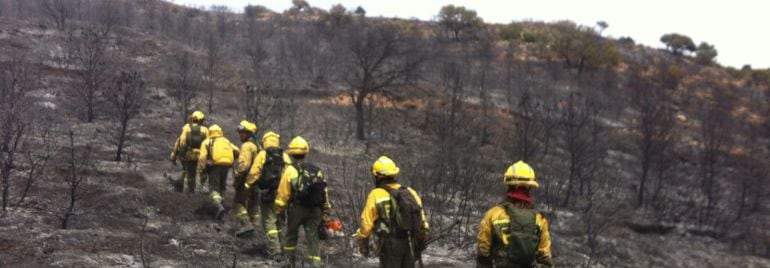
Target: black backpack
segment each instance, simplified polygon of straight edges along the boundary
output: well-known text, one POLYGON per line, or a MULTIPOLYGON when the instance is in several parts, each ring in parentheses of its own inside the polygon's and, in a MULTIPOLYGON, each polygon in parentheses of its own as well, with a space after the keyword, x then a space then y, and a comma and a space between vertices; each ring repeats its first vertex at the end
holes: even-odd
POLYGON ((259 181, 257 183, 258 187, 263 190, 275 190, 279 187, 282 171, 285 166, 283 155, 283 149, 275 147, 265 149, 266 154, 266 158, 259 181))
POLYGON ((294 165, 298 172, 299 173, 297 185, 294 195, 294 199, 296 203, 305 207, 322 207, 326 202, 326 187, 327 185, 319 168, 310 163, 303 163, 294 165))
POLYGON ((187 137, 187 139, 186 144, 189 149, 198 149, 206 138, 205 134, 202 130, 202 126, 198 124, 191 123, 190 126, 191 131, 190 132, 187 137))
MULTIPOLYGON (((388 225, 394 232, 397 237, 408 237, 412 239, 414 243, 422 243, 426 236, 422 222, 422 207, 418 204, 416 199, 409 189, 409 187, 402 186, 398 189, 392 189, 386 186, 379 187, 385 190, 391 195, 392 209, 397 212, 389 219, 388 225)), ((416 245, 415 250, 420 252, 422 245, 416 245)))

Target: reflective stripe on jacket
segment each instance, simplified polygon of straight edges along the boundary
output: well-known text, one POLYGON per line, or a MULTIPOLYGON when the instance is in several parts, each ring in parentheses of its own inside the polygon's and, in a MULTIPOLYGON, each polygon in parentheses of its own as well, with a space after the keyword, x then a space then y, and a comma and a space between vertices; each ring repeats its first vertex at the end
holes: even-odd
MULTIPOLYGON (((374 232, 383 233, 388 233, 390 227, 386 225, 385 221, 379 220, 382 218, 388 218, 396 212, 392 211, 390 194, 386 190, 379 188, 375 188, 369 193, 361 215, 360 227, 355 234, 356 237, 365 238, 369 238, 374 232)), ((422 207, 422 201, 418 194, 411 188, 408 189, 411 192, 419 206, 422 207)), ((427 231, 429 226, 423 209, 422 214, 423 228, 427 231)), ((402 186, 397 183, 390 183, 385 186, 394 189, 398 189, 402 186)))
MULTIPOLYGON (((177 139, 175 143, 174 149, 173 149, 171 154, 172 158, 180 157, 180 152, 187 147, 187 137, 191 131, 191 125, 188 123, 183 126, 182 131, 180 135, 177 139)), ((204 135, 204 136, 208 137, 208 128, 202 125, 201 126, 201 131, 204 135)), ((197 148, 189 148, 192 149, 199 149, 197 148)), ((183 154, 181 157, 184 157, 183 154)))
MULTIPOLYGON (((278 188, 276 197, 275 201, 275 205, 283 208, 287 206, 292 199, 294 191, 297 187, 299 177, 299 173, 296 168, 292 165, 287 165, 284 169, 281 176, 281 180, 278 188)), ((331 210, 331 206, 329 201, 328 192, 328 186, 325 190, 326 201, 323 206, 323 210, 327 212, 331 210)))
MULTIPOLYGON (((485 257, 498 257, 495 255, 500 255, 502 251, 505 251, 504 245, 509 241, 510 234, 503 231, 505 229, 507 230, 510 219, 506 211, 500 204, 487 211, 479 226, 479 232, 477 237, 478 255, 485 257)), ((541 213, 536 212, 535 223, 540 231, 540 240, 537 248, 536 261, 542 263, 551 263, 551 243, 547 220, 543 217, 541 213)))

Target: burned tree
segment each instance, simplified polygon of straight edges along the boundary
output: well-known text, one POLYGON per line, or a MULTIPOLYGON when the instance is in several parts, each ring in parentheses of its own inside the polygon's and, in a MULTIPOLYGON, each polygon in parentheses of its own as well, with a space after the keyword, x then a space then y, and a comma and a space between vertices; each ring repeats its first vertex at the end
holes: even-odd
POLYGON ((427 59, 420 49, 420 38, 416 32, 390 23, 372 24, 362 21, 358 23, 353 23, 346 31, 343 45, 347 47, 347 74, 345 80, 350 88, 350 95, 355 109, 356 135, 357 139, 366 140, 365 100, 372 94, 383 94, 392 89, 414 85, 417 81, 420 66, 427 59))
POLYGON ((32 137, 26 140, 24 146, 26 175, 26 181, 21 192, 17 206, 21 206, 37 181, 48 181, 48 176, 46 173, 52 158, 58 153, 61 146, 58 140, 59 134, 55 126, 51 124, 38 124, 30 126, 29 131, 32 137))
POLYGON ((84 109, 84 118, 86 122, 92 122, 95 118, 95 108, 103 89, 104 85, 107 80, 110 66, 110 59, 108 53, 108 39, 104 31, 95 26, 89 26, 77 31, 70 32, 67 42, 67 56, 66 61, 76 70, 77 82, 73 89, 73 92, 77 101, 77 108, 84 109))
POLYGON ((21 142, 24 138, 29 126, 29 118, 32 102, 29 92, 35 87, 38 80, 38 74, 32 66, 21 62, 21 57, 16 57, 7 62, 0 64, 0 178, 2 178, 2 195, 3 211, 9 206, 9 194, 11 174, 15 168, 21 142))
POLYGON ((38 0, 39 3, 42 9, 46 16, 53 20, 58 30, 63 30, 66 28, 68 20, 72 19, 76 12, 75 6, 71 1, 65 0, 38 0))
POLYGON ((592 107, 593 105, 587 101, 579 94, 571 92, 567 98, 562 101, 559 123, 564 141, 567 164, 567 180, 564 191, 564 197, 561 202, 562 207, 570 205, 573 195, 577 194, 582 195, 585 189, 590 189, 590 185, 585 181, 591 177, 590 169, 596 165, 596 159, 593 154, 598 148, 594 147, 599 143, 595 140, 599 134, 591 131, 598 131, 598 122, 596 121, 597 111, 592 107))
POLYGON ((639 111, 639 116, 636 121, 636 126, 638 133, 636 144, 638 148, 641 172, 638 186, 636 203, 637 207, 645 206, 645 195, 648 191, 647 186, 651 171, 657 171, 658 183, 655 187, 654 195, 657 196, 662 188, 666 171, 673 165, 669 158, 673 151, 676 136, 674 131, 676 111, 672 99, 676 97, 677 89, 680 79, 674 67, 663 65, 655 69, 651 77, 644 77, 645 69, 638 69, 631 78, 629 87, 633 90, 634 97, 631 104, 639 111))
POLYGON ((186 122, 191 109, 192 102, 200 88, 201 84, 200 64, 190 52, 182 51, 171 56, 169 60, 169 75, 166 79, 166 85, 169 89, 171 95, 178 105, 181 122, 186 122))
POLYGON ((61 217, 61 223, 60 228, 65 229, 69 227, 70 220, 75 214, 76 202, 82 199, 85 192, 84 185, 87 181, 91 173, 95 171, 95 166, 92 158, 92 148, 90 143, 85 144, 82 149, 78 150, 75 143, 75 134, 71 129, 68 134, 69 142, 65 157, 66 164, 65 171, 63 175, 67 186, 67 205, 61 217))
POLYGON ((700 189, 705 199, 705 203, 698 214, 698 219, 700 224, 713 227, 719 223, 721 215, 719 217, 714 214, 718 202, 720 198, 719 190, 721 186, 719 177, 725 175, 725 164, 731 145, 731 138, 729 130, 731 121, 728 108, 724 103, 719 103, 714 100, 708 100, 704 105, 703 109, 700 114, 701 124, 699 136, 701 142, 699 160, 699 167, 700 189))
POLYGON ((116 161, 120 162, 129 136, 130 122, 138 115, 141 108, 145 105, 146 83, 140 74, 135 72, 121 72, 114 80, 111 86, 106 93, 106 98, 110 105, 110 116, 114 118, 112 141, 116 146, 116 161))

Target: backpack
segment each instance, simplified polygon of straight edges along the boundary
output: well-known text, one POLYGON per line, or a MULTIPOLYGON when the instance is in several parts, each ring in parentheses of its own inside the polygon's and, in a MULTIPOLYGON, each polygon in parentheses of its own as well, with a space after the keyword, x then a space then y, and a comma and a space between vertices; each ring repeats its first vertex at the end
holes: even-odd
POLYGON ((305 207, 322 207, 326 202, 326 187, 327 185, 319 168, 310 163, 303 163, 294 165, 299 174, 294 196, 294 199, 296 203, 305 207))
POLYGON ((199 149, 203 141, 207 138, 205 133, 202 130, 202 126, 198 124, 190 124, 190 132, 187 136, 186 145, 189 149, 199 149))
MULTIPOLYGON (((402 186, 398 189, 392 189, 386 186, 379 187, 385 190, 391 195, 392 208, 396 211, 389 221, 388 225, 397 237, 405 236, 413 240, 413 243, 422 243, 426 237, 422 220, 422 208, 418 203, 416 199, 409 189, 409 187, 402 186)), ((422 246, 416 245, 415 250, 419 252, 422 246)))
POLYGON ((264 190, 269 189, 274 190, 278 188, 280 182, 281 176, 282 171, 285 165, 283 157, 283 150, 280 148, 272 147, 265 150, 266 154, 266 158, 259 181, 257 183, 258 187, 264 190))
POLYGON ((283 157, 283 151, 281 148, 273 147, 265 149, 266 157, 265 162, 259 179, 257 185, 260 190, 260 197, 263 203, 273 203, 276 196, 277 187, 278 188, 280 183, 282 172, 286 164, 283 157))
POLYGON ((228 166, 232 165, 234 161, 234 152, 233 148, 231 144, 226 138, 220 137, 210 139, 208 146, 207 165, 228 166))
POLYGON ((537 249, 540 241, 540 230, 536 223, 536 216, 537 212, 533 209, 527 209, 515 207, 509 203, 501 204, 510 218, 508 228, 509 235, 508 244, 505 250, 511 263, 519 265, 523 267, 531 267, 535 261, 537 249))

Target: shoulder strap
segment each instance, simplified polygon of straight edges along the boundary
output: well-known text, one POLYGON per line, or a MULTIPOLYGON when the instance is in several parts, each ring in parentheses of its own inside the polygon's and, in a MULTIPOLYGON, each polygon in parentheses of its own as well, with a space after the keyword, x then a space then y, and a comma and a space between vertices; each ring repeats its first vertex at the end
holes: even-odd
POLYGON ((208 144, 207 145, 207 151, 208 149, 207 157, 209 160, 213 160, 213 145, 215 141, 218 137, 215 137, 210 139, 208 144))

